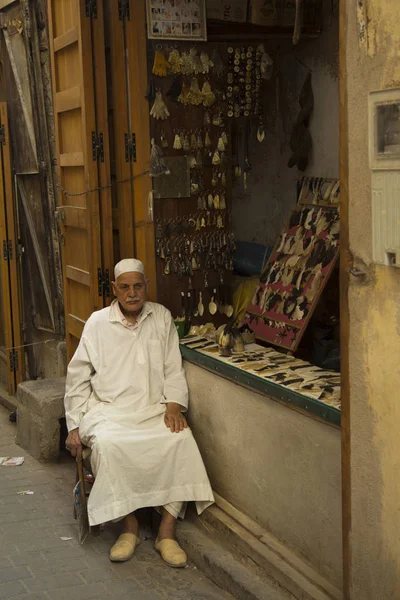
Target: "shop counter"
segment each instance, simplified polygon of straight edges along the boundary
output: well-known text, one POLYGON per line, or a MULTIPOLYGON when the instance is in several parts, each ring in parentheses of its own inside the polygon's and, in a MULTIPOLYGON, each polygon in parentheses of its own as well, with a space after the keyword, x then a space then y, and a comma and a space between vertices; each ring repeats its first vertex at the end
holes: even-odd
POLYGON ((245 352, 228 357, 219 356, 218 345, 200 338, 183 338, 180 345, 183 358, 188 361, 204 368, 243 386, 305 412, 335 426, 340 426, 341 413, 340 408, 340 374, 322 369, 305 361, 296 358, 270 348, 266 348, 257 344, 249 344, 245 346, 245 352))

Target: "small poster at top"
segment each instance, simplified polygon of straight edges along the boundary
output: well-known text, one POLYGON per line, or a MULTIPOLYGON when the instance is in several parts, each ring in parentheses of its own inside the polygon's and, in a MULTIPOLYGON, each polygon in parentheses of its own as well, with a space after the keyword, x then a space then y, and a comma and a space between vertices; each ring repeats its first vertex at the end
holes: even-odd
POLYGON ((206 21, 205 0, 146 0, 147 10, 148 39, 168 39, 183 40, 187 39, 201 41, 207 40, 206 21))

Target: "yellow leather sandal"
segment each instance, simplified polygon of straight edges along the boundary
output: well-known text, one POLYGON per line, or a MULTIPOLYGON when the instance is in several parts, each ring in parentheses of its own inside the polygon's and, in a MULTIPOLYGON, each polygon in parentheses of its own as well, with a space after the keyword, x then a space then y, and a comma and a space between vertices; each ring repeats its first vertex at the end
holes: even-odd
POLYGON ((182 568, 187 566, 187 555, 183 549, 179 545, 175 540, 171 539, 163 539, 163 540, 155 542, 155 548, 160 554, 165 563, 172 567, 177 568, 182 568))
POLYGON ((134 534, 130 533, 122 533, 119 537, 115 544, 112 547, 109 554, 109 557, 112 562, 123 562, 129 560, 132 556, 136 548, 140 542, 140 538, 134 534))

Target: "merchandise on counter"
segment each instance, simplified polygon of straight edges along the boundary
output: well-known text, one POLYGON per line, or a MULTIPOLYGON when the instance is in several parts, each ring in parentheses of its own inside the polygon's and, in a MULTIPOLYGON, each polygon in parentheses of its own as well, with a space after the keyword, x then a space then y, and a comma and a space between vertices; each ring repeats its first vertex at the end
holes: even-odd
POLYGON ((266 348, 253 343, 245 346, 244 352, 232 353, 227 356, 221 356, 218 350, 218 345, 206 337, 188 338, 181 339, 180 344, 206 355, 211 355, 214 359, 235 367, 261 379, 267 380, 284 387, 303 396, 316 400, 337 409, 341 408, 341 398, 340 375, 335 372, 320 368, 300 359, 282 353, 271 348, 266 348))

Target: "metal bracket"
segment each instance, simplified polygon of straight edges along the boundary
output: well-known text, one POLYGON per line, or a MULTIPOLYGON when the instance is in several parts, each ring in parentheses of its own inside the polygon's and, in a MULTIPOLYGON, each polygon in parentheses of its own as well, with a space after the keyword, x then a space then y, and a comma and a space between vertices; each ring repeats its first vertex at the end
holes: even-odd
POLYGON ((93 18, 97 19, 97 0, 85 0, 85 16, 89 18, 93 16, 93 18))
POLYGON ((18 351, 14 350, 10 350, 9 353, 9 368, 11 372, 16 372, 18 369, 19 362, 18 351))
POLYGON ((124 133, 125 143, 125 162, 136 162, 137 158, 136 139, 136 133, 124 133))
POLYGON ((101 131, 98 136, 97 133, 93 131, 92 134, 92 160, 96 162, 99 158, 102 163, 104 163, 104 141, 103 134, 101 131))
POLYGON ((4 125, 1 125, 0 128, 0 145, 6 145, 6 141, 5 130, 4 125))

